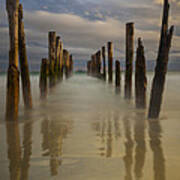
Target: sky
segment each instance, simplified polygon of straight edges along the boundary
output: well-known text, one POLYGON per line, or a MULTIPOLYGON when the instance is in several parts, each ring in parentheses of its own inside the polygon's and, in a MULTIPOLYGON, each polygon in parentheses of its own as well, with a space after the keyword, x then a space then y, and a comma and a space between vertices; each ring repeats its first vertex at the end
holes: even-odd
MULTIPOLYGON (((135 22, 135 50, 137 45, 137 38, 140 37, 143 39, 145 50, 145 55, 147 60, 155 60, 157 56, 158 45, 161 25, 162 9, 162 0, 81 0, 27 0, 25 1, 19 1, 23 4, 24 10, 24 19, 28 58, 30 64, 35 66, 40 64, 41 59, 44 57, 48 57, 48 32, 52 30, 56 31, 58 36, 60 35, 64 44, 64 48, 68 49, 73 55, 75 60, 89 60, 91 56, 95 52, 109 41, 114 42, 114 57, 121 60, 125 59, 125 24, 128 22, 135 22)), ((171 7, 170 12, 169 25, 175 25, 175 33, 173 39, 170 57, 171 60, 180 60, 180 0, 170 0, 171 7)), ((5 0, 0 0, 0 63, 1 67, 8 63, 8 51, 9 47, 8 30, 8 24, 6 12, 5 0)))

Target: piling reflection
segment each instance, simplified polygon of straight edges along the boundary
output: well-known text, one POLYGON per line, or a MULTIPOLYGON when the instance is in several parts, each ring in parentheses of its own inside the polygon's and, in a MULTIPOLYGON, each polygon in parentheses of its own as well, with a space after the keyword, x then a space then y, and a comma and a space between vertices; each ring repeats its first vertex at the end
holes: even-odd
POLYGON ((104 116, 93 123, 93 128, 95 131, 98 138, 100 138, 100 145, 101 147, 99 149, 100 151, 100 155, 105 157, 108 158, 112 157, 113 155, 113 145, 115 145, 115 139, 117 143, 118 141, 118 140, 121 136, 120 127, 120 123, 119 114, 117 113, 108 113, 107 116, 108 117, 104 116))
POLYGON ((163 150, 161 144, 161 129, 160 122, 158 121, 151 122, 150 120, 149 124, 149 128, 150 144, 153 154, 153 164, 154 176, 154 180, 164 180, 166 179, 165 172, 165 160, 163 150))
POLYGON ((23 153, 21 165, 21 180, 28 180, 29 178, 29 174, 30 162, 30 158, 32 154, 32 121, 28 121, 30 122, 26 122, 24 123, 23 132, 23 153))
POLYGON ((118 112, 114 113, 114 114, 113 118, 114 116, 113 120, 114 118, 114 122, 115 136, 116 140, 118 140, 121 136, 121 131, 120 124, 119 113, 118 112))
POLYGON ((50 164, 49 162, 50 167, 50 171, 52 176, 56 176, 58 173, 58 169, 62 163, 62 154, 63 140, 65 139, 71 128, 71 124, 70 122, 66 122, 62 123, 59 121, 46 119, 42 121, 41 130, 41 131, 43 138, 42 142, 43 156, 49 156, 50 160, 50 164))
POLYGON ((32 153, 32 123, 30 120, 29 122, 25 122, 23 126, 23 150, 21 150, 21 144, 20 135, 19 126, 18 122, 14 122, 12 123, 8 122, 6 123, 7 139, 8 152, 9 166, 10 179, 13 180, 28 180, 29 178, 29 173, 30 161, 30 157, 32 153))
POLYGON ((7 141, 8 152, 9 166, 10 180, 20 180, 21 172, 21 148, 20 141, 19 126, 18 122, 6 122, 6 125, 7 141))
POLYGON ((134 138, 136 143, 135 154, 135 165, 134 170, 135 178, 138 180, 143 179, 143 169, 145 161, 146 148, 145 137, 145 112, 137 112, 136 115, 135 119, 134 132, 134 138))
POLYGON ((106 157, 108 158, 112 156, 112 143, 113 139, 112 136, 112 124, 109 118, 108 120, 107 135, 107 144, 106 157))
POLYGON ((131 117, 126 116, 123 118, 123 122, 125 134, 126 141, 125 142, 125 156, 123 157, 125 168, 125 180, 132 180, 132 173, 133 157, 133 149, 134 143, 131 136, 132 136, 131 133, 131 127, 130 120, 129 118, 131 117))

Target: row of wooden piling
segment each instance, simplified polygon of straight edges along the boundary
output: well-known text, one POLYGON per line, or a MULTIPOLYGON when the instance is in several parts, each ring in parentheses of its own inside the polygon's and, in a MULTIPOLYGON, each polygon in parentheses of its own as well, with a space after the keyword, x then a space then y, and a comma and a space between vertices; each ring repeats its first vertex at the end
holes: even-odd
MULTIPOLYGON (((146 86, 147 82, 146 75, 146 65, 144 53, 144 47, 143 47, 141 39, 139 37, 138 42, 137 53, 136 58, 136 62, 135 83, 136 105, 139 108, 144 108, 146 105, 146 86)), ((126 57, 126 61, 125 82, 125 98, 127 99, 131 99, 132 95, 132 86, 133 64, 133 56, 134 50, 133 46, 134 42, 134 24, 129 22, 126 26, 126 57)), ((88 75, 90 75, 101 79, 106 80, 106 48, 107 47, 103 46, 101 52, 100 50, 94 55, 92 55, 92 60, 87 62, 87 67, 88 75), (103 61, 103 66, 100 70, 101 64, 103 61), (101 57, 101 53, 102 55, 102 60, 101 57)), ((113 43, 108 41, 107 45, 108 65, 108 82, 111 83, 113 82, 113 43)), ((116 88, 120 91, 121 87, 121 70, 120 61, 116 59, 115 64, 115 84, 116 88)))
POLYGON ((63 42, 60 37, 61 36, 56 36, 56 32, 55 31, 51 31, 48 35, 48 42, 49 58, 43 58, 41 63, 40 80, 40 86, 41 98, 45 98, 47 94, 48 88, 48 83, 49 85, 49 88, 53 88, 58 82, 63 80, 63 77, 65 73, 66 80, 69 76, 70 78, 73 72, 73 58, 72 54, 70 54, 68 50, 64 49, 63 48, 63 42), (48 77, 49 79, 49 83, 48 82, 48 77))
MULTIPOLYGON (((28 64, 27 58, 25 36, 23 18, 23 8, 21 4, 19 4, 19 0, 6 0, 6 6, 9 24, 9 37, 10 41, 9 62, 7 84, 6 115, 6 119, 11 120, 15 120, 18 118, 19 96, 19 76, 21 72, 23 98, 25 107, 28 109, 32 109, 32 100, 30 80, 28 64), (20 61, 20 73, 19 72, 19 63, 20 61)), ((172 26, 168 30, 168 24, 169 10, 170 6, 168 0, 164 0, 164 6, 160 41, 156 67, 152 87, 148 118, 157 118, 160 112, 165 81, 167 69, 169 52, 171 45, 174 27, 172 26)), ((52 87, 57 83, 57 79, 63 79, 63 71, 68 78, 72 73, 73 65, 72 56, 70 56, 68 51, 62 48, 62 44, 59 37, 56 37, 56 32, 49 32, 49 60, 45 59, 42 59, 40 83, 41 93, 43 97, 46 94, 47 76, 49 76, 49 86, 52 87)), ((138 43, 136 66, 135 84, 136 98, 136 106, 145 108, 146 82, 147 84, 146 75, 144 49, 141 41, 139 38, 138 43)), ((130 99, 132 95, 132 81, 133 65, 134 43, 134 24, 129 22, 126 26, 126 61, 125 84, 125 98, 130 99)), ((106 54, 104 46, 102 50, 92 55, 91 59, 88 63, 88 74, 106 80, 106 54), (102 64, 101 63, 101 54, 103 58, 103 73, 101 73, 102 64)), ((113 43, 108 41, 108 80, 111 84, 113 80, 113 43)), ((116 87, 120 86, 120 62, 116 61, 116 87)))
MULTIPOLYGON (((153 81, 151 93, 150 103, 148 117, 155 119, 159 117, 160 109, 161 106, 166 74, 167 70, 169 52, 171 44, 173 33, 173 26, 168 30, 168 18, 169 10, 170 4, 169 6, 168 0, 164 0, 164 6, 162 24, 158 55, 156 63, 155 74, 153 81)), ((143 44, 141 38, 138 38, 138 45, 136 53, 135 78, 135 100, 137 108, 146 108, 146 90, 147 86, 146 69, 146 63, 143 44)), ((112 41, 107 43, 108 64, 108 68, 106 68, 106 53, 105 46, 103 46, 101 51, 99 51, 91 56, 91 60, 87 62, 87 73, 92 76, 106 80, 106 69, 108 69, 108 82, 111 83, 113 82, 113 45, 112 41), (100 58, 102 53, 102 59, 100 58), (103 61, 103 67, 101 67, 103 61)), ((126 24, 126 59, 125 82, 125 99, 132 99, 132 82, 133 68, 134 46, 134 23, 131 22, 126 24)), ((120 89, 121 81, 121 77, 120 62, 116 59, 115 66, 115 82, 116 88, 120 89)))
MULTIPOLYGON (((26 47, 25 35, 23 17, 23 8, 22 4, 19 4, 19 0, 7 0, 6 5, 7 12, 8 16, 9 26, 9 35, 10 43, 9 58, 9 62, 7 82, 7 88, 6 111, 6 120, 18 120, 19 103, 20 85, 19 78, 19 74, 21 74, 22 86, 23 97, 24 103, 26 109, 32 109, 33 105, 32 100, 31 87, 29 70, 28 63, 26 47), (20 72, 18 71, 20 67, 20 72)), ((63 79, 63 71, 67 79, 71 76, 73 71, 73 58, 66 49, 63 49, 63 43, 58 35, 57 37, 55 32, 49 32, 49 40, 48 47, 49 55, 48 59, 44 57, 42 60, 40 76, 40 87, 41 97, 45 97, 47 93, 47 87, 48 83, 47 79, 49 76, 49 88, 53 87, 59 81, 63 79)))

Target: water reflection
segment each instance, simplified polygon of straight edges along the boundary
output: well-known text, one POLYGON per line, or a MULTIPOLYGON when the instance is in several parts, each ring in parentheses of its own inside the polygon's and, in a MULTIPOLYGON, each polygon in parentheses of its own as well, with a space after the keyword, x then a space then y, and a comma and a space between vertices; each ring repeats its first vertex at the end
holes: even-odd
MULTIPOLYGON (((143 179, 147 176, 143 173, 146 160, 146 150, 147 152, 146 143, 146 113, 143 111, 138 111, 134 113, 128 114, 121 119, 118 110, 113 112, 108 112, 101 117, 96 118, 96 122, 93 123, 93 128, 98 138, 98 146, 101 146, 98 149, 100 156, 104 157, 109 158, 113 157, 117 155, 121 155, 122 151, 122 146, 124 146, 124 153, 123 160, 125 169, 124 173, 125 173, 124 180, 130 180, 134 179, 139 180, 143 179), (121 122, 123 126, 121 130, 121 122), (125 140, 124 145, 122 140, 125 140), (123 129, 124 134, 121 133, 123 129)), ((153 162, 154 180, 165 180, 165 163, 162 146, 161 145, 161 129, 160 124, 157 120, 157 122, 149 122, 149 128, 150 146, 153 153, 153 162)))
POLYGON ((132 172, 133 158, 133 148, 134 144, 131 135, 132 137, 131 133, 131 129, 130 118, 129 116, 125 116, 123 119, 123 123, 124 127, 125 135, 126 140, 124 146, 125 144, 125 156, 123 157, 125 168, 125 180, 132 180, 132 174, 131 170, 132 172))
POLYGON ((52 176, 56 176, 58 173, 58 169, 62 163, 62 153, 63 139, 65 139, 71 128, 71 123, 66 122, 62 123, 56 120, 50 120, 46 119, 42 121, 41 130, 41 131, 43 138, 42 142, 43 156, 49 156, 50 160, 50 171, 52 176))
POLYGON ((21 148, 20 141, 19 126, 18 122, 12 122, 14 123, 8 122, 6 122, 6 126, 7 140, 8 154, 9 164, 10 180, 20 180, 21 172, 21 148))
POLYGON ((146 148, 145 139, 145 113, 143 112, 137 112, 136 114, 134 128, 134 138, 136 143, 135 154, 135 165, 134 170, 135 178, 138 180, 142 179, 143 175, 143 169, 145 161, 146 148))
POLYGON ((113 145, 115 145, 115 139, 117 143, 119 141, 117 140, 121 137, 120 128, 120 121, 118 113, 108 112, 108 113, 100 118, 97 118, 97 121, 93 123, 93 128, 95 131, 98 138, 100 138, 100 148, 97 149, 100 151, 100 155, 105 157, 108 158, 112 157, 113 155, 113 145), (106 116, 107 114, 107 118, 106 116))
POLYGON ((160 122, 158 121, 151 122, 150 120, 149 124, 149 128, 150 144, 153 154, 153 164, 154 176, 154 180, 164 180, 166 179, 165 172, 165 160, 163 150, 161 144, 161 129, 160 122))
POLYGON ((21 165, 21 180, 28 180, 29 174, 30 162, 30 158, 32 154, 32 121, 28 121, 30 122, 26 122, 24 123, 23 132, 23 155, 21 165))
POLYGON ((108 120, 107 135, 107 145, 106 156, 107 158, 112 156, 112 140, 113 142, 112 133, 112 124, 109 116, 108 120))

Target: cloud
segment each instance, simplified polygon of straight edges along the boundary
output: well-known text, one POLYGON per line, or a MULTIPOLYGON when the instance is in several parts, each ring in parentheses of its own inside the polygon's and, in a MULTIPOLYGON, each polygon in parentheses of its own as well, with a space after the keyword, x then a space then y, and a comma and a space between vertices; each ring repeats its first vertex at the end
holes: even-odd
MULTIPOLYGON (((40 63, 41 57, 48 57, 48 31, 55 30, 62 38, 64 43, 64 47, 70 50, 70 52, 74 54, 75 59, 84 59, 86 60, 90 58, 91 54, 95 52, 109 41, 113 41, 115 49, 114 52, 115 58, 125 59, 125 26, 126 22, 131 21, 135 22, 135 41, 138 37, 142 37, 145 47, 146 59, 156 59, 161 25, 162 6, 159 5, 160 1, 138 0, 128 0, 124 1, 120 0, 115 0, 111 1, 107 0, 92 1, 88 0, 70 0, 66 1, 62 0, 52 0, 52 3, 48 0, 40 1, 41 0, 33 1, 27 0, 24 4, 24 18, 26 37, 28 57, 31 63, 40 63)), ((180 35, 180 7, 176 5, 178 1, 173 0, 171 4, 170 19, 170 24, 174 24, 177 26, 175 35, 173 39, 173 45, 172 50, 177 52, 180 42, 179 33, 180 35)), ((8 35, 3 32, 5 29, 0 28, 0 36, 4 38, 1 42, 3 45, 3 51, 0 52, 7 56, 8 52, 8 35)), ((0 24, 0 27, 6 28, 7 24, 7 18, 5 10, 0 12, 3 16, 3 23, 0 24)))

